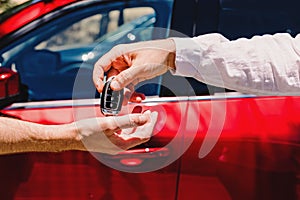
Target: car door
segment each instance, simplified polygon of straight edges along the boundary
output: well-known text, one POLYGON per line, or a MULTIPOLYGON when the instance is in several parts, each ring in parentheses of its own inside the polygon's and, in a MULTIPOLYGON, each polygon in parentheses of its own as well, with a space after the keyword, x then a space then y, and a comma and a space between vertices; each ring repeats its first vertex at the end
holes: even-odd
MULTIPOLYGON (((137 106, 143 110, 157 111, 159 117, 154 132, 154 136, 149 142, 127 151, 116 155, 109 155, 90 152, 85 152, 73 151, 57 153, 29 153, 19 158, 15 156, 8 157, 17 163, 22 163, 22 168, 20 175, 11 180, 20 184, 13 192, 16 199, 27 197, 41 199, 89 199, 87 198, 106 199, 176 199, 176 192, 180 157, 181 153, 183 135, 186 125, 185 117, 185 112, 187 108, 187 102, 174 99, 168 99, 152 98, 138 105, 134 104, 122 108, 121 115, 131 112, 137 106)), ((41 106, 40 102, 24 103, 16 103, 2 111, 5 114, 26 120, 44 124, 53 124, 68 123, 80 118, 85 118, 97 116, 103 117, 100 111, 99 103, 99 99, 79 100, 53 101, 45 102, 41 106)), ((12 169, 6 169, 6 173, 12 173, 19 170, 12 167, 12 169)), ((7 189, 12 189, 3 183, 3 187, 7 189)), ((8 162, 8 167, 12 164, 8 162)))
MULTIPOLYGON (((194 138, 193 142, 181 158, 180 180, 178 190, 178 199, 299 199, 299 130, 300 118, 298 113, 300 102, 299 96, 268 96, 260 97, 242 94, 220 88, 206 86, 190 78, 188 80, 194 91, 184 90, 186 84, 178 84, 179 88, 178 94, 189 96, 188 116, 198 113, 193 122, 194 126, 188 126, 186 132, 188 137, 194 138), (205 94, 210 96, 200 96, 205 94)), ((170 27, 191 37, 207 33, 213 33, 217 32, 232 40, 242 37, 249 38, 255 35, 270 34, 286 32, 294 36, 299 33, 300 26, 297 12, 294 8, 299 7, 299 1, 292 1, 288 3, 281 1, 247 1, 218 0, 196 1, 178 1, 174 3, 173 18, 174 23, 170 27), (190 13, 181 11, 190 9, 190 13)), ((173 77, 167 76, 161 81, 166 85, 170 85, 176 81, 173 77)))
POLYGON ((186 132, 197 132, 193 142, 187 151, 182 155, 180 179, 178 190, 178 199, 196 199, 200 197, 208 199, 299 199, 299 134, 300 116, 296 113, 300 106, 300 97, 255 97, 239 95, 235 96, 226 95, 226 98, 216 96, 209 99, 201 98, 196 99, 190 102, 188 113, 193 114, 197 109, 198 113, 199 126, 190 127, 186 132))
MULTIPOLYGON (((162 104, 160 99, 150 98, 152 99, 139 105, 131 105, 123 108, 121 115, 138 110, 144 110, 149 109, 160 113, 159 122, 155 130, 156 136, 148 142, 131 150, 118 155, 111 156, 89 152, 72 151, 53 153, 29 153, 18 155, 1 156, 1 199, 130 199, 175 199, 179 168, 178 151, 180 140, 175 138, 180 138, 185 124, 185 120, 180 124, 175 122, 184 117, 187 104, 174 100, 169 100, 162 104)), ((147 26, 150 19, 150 26, 168 27, 172 5, 172 1, 142 1, 110 2, 84 1, 69 6, 59 16, 66 21, 57 21, 58 10, 53 14, 46 15, 36 23, 40 25, 15 43, 15 47, 11 44, 12 49, 4 52, 4 65, 18 70, 23 83, 29 88, 29 102, 21 102, 13 104, 1 111, 4 115, 43 124, 62 124, 89 117, 97 116, 102 117, 99 106, 99 98, 91 81, 91 73, 96 56, 91 60, 91 53, 95 46, 86 45, 82 48, 75 47, 74 40, 70 43, 64 43, 64 47, 68 45, 72 47, 66 50, 58 48, 59 41, 63 36, 56 37, 55 43, 50 37, 60 25, 84 16, 92 16, 96 8, 101 11, 113 11, 112 16, 116 14, 115 9, 124 8, 124 17, 128 9, 137 9, 136 12, 141 13, 138 22, 131 19, 131 25, 135 28, 136 24, 141 24, 147 26), (86 73, 81 74, 90 89, 85 95, 79 92, 75 95, 81 99, 72 99, 72 95, 75 76, 79 68, 90 70, 86 73), (152 16, 143 19, 145 6, 156 13, 154 23, 152 16), (29 71, 21 68, 27 63, 29 71), (67 96, 57 94, 67 92, 67 96), (24 60, 20 60, 16 51, 24 60), (51 64, 52 68, 47 68, 47 64, 51 64), (68 90, 62 90, 65 85, 68 90), (56 73, 58 69, 61 74, 56 73), (42 20, 46 24, 41 24, 42 20)), ((125 39, 129 40, 135 37, 154 37, 151 32, 131 29, 130 34, 126 32, 125 39)), ((103 43, 112 45, 105 50, 107 50, 119 42, 124 42, 124 36, 119 38, 114 35, 106 36, 103 43)), ((128 31, 128 27, 120 26, 123 31, 128 31)), ((157 91, 149 93, 157 96, 157 91)), ((100 32, 104 36, 109 32, 100 32)), ((153 81, 154 85, 157 85, 157 81, 153 81)), ((100 23, 106 24, 100 19, 100 23)))

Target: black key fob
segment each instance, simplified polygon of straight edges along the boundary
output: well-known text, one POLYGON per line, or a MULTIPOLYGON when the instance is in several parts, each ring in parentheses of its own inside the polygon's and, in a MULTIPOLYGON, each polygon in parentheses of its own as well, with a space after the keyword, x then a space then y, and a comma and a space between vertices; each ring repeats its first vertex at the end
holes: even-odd
POLYGON ((123 89, 119 91, 115 91, 111 89, 110 84, 114 77, 110 77, 105 84, 102 91, 100 101, 100 108, 102 113, 107 116, 116 115, 119 113, 122 107, 123 97, 123 89))

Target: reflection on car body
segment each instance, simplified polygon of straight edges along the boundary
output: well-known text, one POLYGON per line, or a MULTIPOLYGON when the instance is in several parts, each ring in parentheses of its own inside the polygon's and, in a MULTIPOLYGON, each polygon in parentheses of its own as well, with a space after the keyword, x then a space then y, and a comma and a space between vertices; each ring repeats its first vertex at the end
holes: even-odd
MULTIPOLYGON (((122 108, 120 115, 130 113, 138 106, 140 111, 150 110, 158 112, 158 120, 151 140, 144 144, 114 156, 94 153, 73 151, 54 153, 29 153, 18 155, 0 156, 0 195, 2 199, 136 199, 300 199, 299 174, 299 163, 300 97, 286 96, 277 97, 269 96, 259 97, 205 85, 190 78, 177 77, 166 74, 139 87, 138 90, 147 94, 146 100, 139 104, 132 103, 122 108)), ((294 34, 300 30, 299 20, 293 20, 296 15, 294 9, 299 3, 293 0, 288 3, 267 0, 259 1, 231 1, 227 0, 219 1, 168 0, 116 1, 55 1, 37 1, 34 6, 49 7, 49 13, 43 13, 32 19, 31 23, 21 25, 2 36, 5 40, 0 39, 1 66, 18 70, 22 83, 27 85, 29 90, 29 99, 17 102, 1 110, 1 114, 44 124, 61 124, 84 118, 96 116, 104 117, 99 108, 99 97, 90 78, 95 61, 116 44, 174 36, 167 31, 153 31, 158 27, 168 31, 170 27, 189 36, 218 31, 232 39, 239 37, 250 37, 254 34, 271 33, 289 28, 294 34), (82 25, 91 37, 84 41, 79 30, 82 25), (128 18, 127 13, 138 13, 136 18, 128 18), (78 69, 81 75, 76 78, 78 69)))

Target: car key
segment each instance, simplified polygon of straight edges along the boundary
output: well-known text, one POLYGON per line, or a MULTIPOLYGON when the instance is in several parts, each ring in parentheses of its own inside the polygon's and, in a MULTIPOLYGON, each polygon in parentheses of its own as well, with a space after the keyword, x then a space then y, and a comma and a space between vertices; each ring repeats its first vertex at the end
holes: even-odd
POLYGON ((106 82, 103 88, 103 90, 101 94, 100 105, 101 112, 106 116, 117 115, 120 111, 122 107, 123 97, 123 93, 124 89, 123 89, 119 91, 115 91, 111 89, 110 85, 114 77, 115 76, 111 76, 106 82))

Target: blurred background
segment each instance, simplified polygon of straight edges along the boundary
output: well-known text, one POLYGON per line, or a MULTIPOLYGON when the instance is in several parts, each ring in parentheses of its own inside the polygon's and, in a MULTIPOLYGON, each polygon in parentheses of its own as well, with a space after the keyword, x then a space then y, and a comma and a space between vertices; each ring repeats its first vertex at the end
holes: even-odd
POLYGON ((20 4, 26 1, 27 0, 0 0, 0 14, 6 10, 10 8, 20 4))

